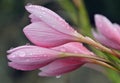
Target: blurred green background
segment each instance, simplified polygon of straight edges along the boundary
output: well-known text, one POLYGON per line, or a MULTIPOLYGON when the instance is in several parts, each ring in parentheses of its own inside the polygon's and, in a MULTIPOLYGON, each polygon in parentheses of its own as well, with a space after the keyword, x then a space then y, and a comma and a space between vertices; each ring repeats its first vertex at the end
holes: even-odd
MULTIPOLYGON (((0 0, 0 83, 112 83, 110 79, 109 79, 103 74, 99 72, 89 68, 83 67, 73 72, 66 74, 60 78, 50 77, 39 77, 38 74, 39 71, 38 70, 34 71, 27 71, 25 72, 16 70, 11 68, 7 66, 8 61, 6 57, 7 54, 6 51, 11 48, 14 47, 26 44, 26 43, 30 43, 24 35, 22 31, 22 30, 26 25, 30 23, 28 16, 28 12, 24 9, 24 6, 28 3, 42 5, 54 11, 64 18, 64 19, 72 25, 78 27, 71 19, 69 13, 63 9, 62 5, 68 5, 64 3, 64 1, 66 0, 61 0, 63 3, 59 4, 58 0, 0 0)), ((102 14, 109 18, 113 22, 120 24, 120 0, 84 0, 86 8, 88 12, 88 16, 90 17, 90 22, 94 27, 94 14, 99 13, 97 14, 102 14)), ((68 0, 71 2, 72 2, 72 0, 68 0)), ((69 10, 69 5, 68 8, 69 10)))

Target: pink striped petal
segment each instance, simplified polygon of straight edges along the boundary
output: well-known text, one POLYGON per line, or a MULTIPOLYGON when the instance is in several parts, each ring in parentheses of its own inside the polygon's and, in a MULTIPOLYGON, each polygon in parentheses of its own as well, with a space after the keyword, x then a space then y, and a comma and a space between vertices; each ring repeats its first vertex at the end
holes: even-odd
POLYGON ((120 25, 115 23, 113 25, 118 31, 119 33, 120 31, 120 25))
POLYGON ((34 15, 32 14, 30 14, 29 17, 31 18, 31 22, 40 22, 41 20, 34 15))
POLYGON ((9 66, 18 70, 28 71, 37 69, 41 67, 43 67, 43 65, 39 64, 30 65, 32 64, 28 65, 22 64, 13 62, 9 62, 8 64, 9 66))
POLYGON ((42 22, 35 22, 25 27, 24 30, 25 35, 28 37, 31 42, 39 46, 48 47, 50 47, 63 44, 68 42, 76 40, 74 39, 76 38, 69 35, 67 35, 57 31, 46 24, 42 22))
POLYGON ((82 43, 75 42, 71 42, 57 47, 52 48, 52 49, 64 52, 75 53, 84 54, 95 55, 90 51, 85 47, 85 45, 84 47, 82 43))
POLYGON ((65 57, 64 59, 60 59, 53 62, 49 64, 48 65, 41 68, 39 69, 42 71, 38 74, 41 76, 56 76, 64 74, 72 71, 77 69, 78 68, 85 63, 83 62, 82 62, 76 58, 68 58, 66 59, 65 57))
POLYGON ((94 31, 93 30, 93 34, 96 40, 97 40, 104 45, 108 47, 114 48, 115 49, 120 50, 120 45, 112 41, 99 33, 97 33, 94 31))
POLYGON ((67 23, 58 15, 52 11, 44 7, 35 5, 28 5, 24 8, 26 8, 28 12, 29 12, 42 21, 56 30, 62 33, 65 33, 71 35, 74 33, 74 30, 70 27, 68 23, 67 23))
POLYGON ((96 14, 95 17, 95 21, 98 32, 102 34, 104 36, 110 40, 115 43, 120 44, 120 33, 110 21, 105 17, 101 15, 96 14))
POLYGON ((22 46, 18 47, 8 51, 10 54, 7 56, 9 60, 17 63, 24 64, 41 64, 45 65, 59 57, 58 54, 59 56, 59 52, 45 48, 34 46, 22 46))

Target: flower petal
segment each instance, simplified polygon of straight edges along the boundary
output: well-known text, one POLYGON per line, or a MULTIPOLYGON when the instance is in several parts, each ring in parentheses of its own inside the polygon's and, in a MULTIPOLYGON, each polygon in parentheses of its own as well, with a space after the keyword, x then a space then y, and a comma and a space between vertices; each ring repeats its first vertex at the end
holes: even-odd
POLYGON ((105 36, 105 37, 109 39, 113 42, 118 43, 116 44, 120 44, 120 33, 115 27, 114 29, 114 25, 105 17, 101 15, 96 14, 95 17, 95 21, 98 32, 105 36))
POLYGON ((74 41, 74 37, 73 37, 69 35, 64 34, 56 31, 57 30, 52 29, 51 27, 46 24, 42 22, 37 22, 33 23, 25 27, 23 31, 24 31, 25 35, 28 37, 31 42, 39 46, 46 47, 50 47, 63 44, 71 41, 74 41))
POLYGON ((59 56, 59 52, 45 48, 34 46, 22 46, 15 48, 7 52, 11 53, 7 56, 9 60, 17 63, 24 64, 41 64, 45 65, 59 57, 58 54, 59 56))
POLYGON ((62 18, 52 11, 44 7, 35 5, 28 5, 24 8, 26 8, 28 12, 29 12, 45 23, 47 24, 58 31, 63 32, 61 33, 65 33, 70 35, 75 32, 74 31, 68 24, 68 23, 65 22, 62 18))
POLYGON ((120 45, 112 41, 101 34, 99 33, 95 33, 97 32, 93 31, 93 34, 96 40, 97 40, 104 45, 108 47, 114 48, 115 49, 120 50, 120 45))
POLYGON ((90 51, 85 47, 85 45, 84 47, 82 43, 75 42, 71 42, 57 47, 52 48, 52 49, 64 52, 75 53, 84 54, 95 55, 90 51))
POLYGON ((68 72, 70 72, 78 68, 85 63, 83 62, 82 62, 76 58, 74 58, 70 57, 72 58, 69 58, 65 59, 67 58, 56 60, 53 62, 49 64, 48 65, 41 68, 40 67, 41 72, 38 74, 41 76, 56 76, 64 74, 68 72))
POLYGON ((118 31, 119 33, 120 31, 120 25, 115 23, 113 23, 113 25, 118 31))
POLYGON ((28 71, 38 69, 39 68, 44 66, 40 64, 38 64, 34 65, 36 64, 33 65, 29 64, 31 65, 27 65, 18 63, 13 62, 9 62, 8 65, 13 68, 20 70, 26 71, 30 70, 28 71))
POLYGON ((29 17, 31 18, 31 22, 40 22, 41 20, 34 15, 32 14, 30 14, 29 17))

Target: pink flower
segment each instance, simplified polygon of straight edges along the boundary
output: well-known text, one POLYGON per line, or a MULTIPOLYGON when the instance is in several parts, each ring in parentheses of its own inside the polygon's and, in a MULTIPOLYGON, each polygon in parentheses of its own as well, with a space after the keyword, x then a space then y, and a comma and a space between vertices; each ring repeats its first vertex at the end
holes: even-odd
POLYGON ((61 58, 60 56, 62 53, 63 52, 75 53, 79 54, 83 54, 94 55, 93 53, 88 50, 80 43, 74 42, 70 42, 72 43, 68 43, 58 47, 50 48, 49 49, 47 48, 40 47, 29 45, 30 46, 24 45, 26 46, 20 46, 13 49, 6 51, 9 53, 8 58, 11 62, 9 62, 9 66, 13 67, 14 68, 19 70, 23 70, 25 71, 39 69, 43 71, 38 74, 41 76, 55 76, 64 74, 68 72, 70 72, 77 69, 83 65, 84 64, 88 62, 88 60, 86 59, 75 57, 61 58))
POLYGON ((23 70, 32 70, 37 69, 46 65, 52 61, 58 58, 60 58, 60 52, 53 50, 41 47, 29 45, 30 46, 24 45, 26 46, 20 46, 13 49, 6 51, 10 54, 7 56, 8 58, 11 62, 9 62, 9 66, 10 66, 16 69, 23 70))
MULTIPOLYGON (((39 69, 42 71, 38 74, 41 76, 58 76, 72 71, 77 69, 87 62, 89 62, 85 59, 76 57, 68 57, 70 58, 65 58, 56 60, 45 66, 39 69)), ((73 42, 72 43, 68 43, 58 47, 52 48, 52 49, 65 52, 74 53, 84 54, 93 55, 93 53, 86 49, 81 43, 73 42)))
POLYGON ((95 17, 95 22, 97 29, 98 33, 94 31, 93 32, 94 37, 101 43, 104 45, 114 49, 120 50, 120 26, 118 24, 114 23, 113 24, 105 17, 101 15, 96 14, 95 17))
POLYGON ((28 9, 26 10, 31 13, 29 17, 31 18, 31 21, 32 23, 25 27, 23 31, 24 31, 25 34, 30 41, 36 45, 44 47, 51 47, 61 45, 69 42, 76 41, 77 41, 77 37, 75 35, 79 34, 67 23, 59 16, 57 14, 50 10, 41 6, 33 5, 29 5, 24 8, 28 9))

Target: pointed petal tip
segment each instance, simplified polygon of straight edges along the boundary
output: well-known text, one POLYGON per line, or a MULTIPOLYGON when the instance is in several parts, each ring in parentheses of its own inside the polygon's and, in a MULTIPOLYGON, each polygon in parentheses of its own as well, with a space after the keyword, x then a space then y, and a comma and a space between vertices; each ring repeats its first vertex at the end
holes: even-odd
POLYGON ((98 25, 99 24, 103 22, 108 23, 110 22, 108 18, 103 15, 99 14, 95 14, 94 17, 96 24, 98 21, 98 25))
POLYGON ((29 11, 34 10, 34 8, 37 8, 41 6, 34 5, 30 3, 28 3, 25 7, 26 10, 29 11))
POLYGON ((27 3, 28 4, 24 7, 27 8, 25 9, 35 6, 30 3, 27 3))
POLYGON ((42 6, 38 5, 34 5, 30 3, 28 3, 25 7, 26 11, 27 9, 28 11, 34 9, 32 10, 37 9, 41 9, 42 11, 43 8, 46 9, 42 6))
POLYGON ((105 17, 103 15, 99 14, 95 14, 94 17, 95 21, 98 20, 103 19, 105 17))

